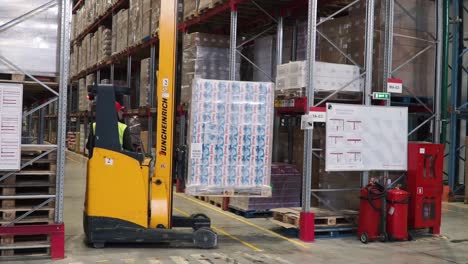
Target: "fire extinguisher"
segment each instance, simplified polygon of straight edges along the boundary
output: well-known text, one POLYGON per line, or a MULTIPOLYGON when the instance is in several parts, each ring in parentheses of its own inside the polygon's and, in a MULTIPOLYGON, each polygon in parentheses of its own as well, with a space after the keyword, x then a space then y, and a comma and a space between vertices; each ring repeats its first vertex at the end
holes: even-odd
POLYGON ((379 239, 383 241, 387 240, 387 235, 384 231, 382 235, 380 232, 381 212, 382 201, 385 197, 386 194, 384 186, 383 186, 376 182, 369 184, 361 190, 359 215, 358 236, 361 242, 365 243, 379 239))
POLYGON ((387 192, 387 200, 388 204, 387 211, 387 221, 386 228, 389 240, 411 240, 411 237, 408 232, 408 206, 409 198, 410 194, 406 191, 402 190, 398 187, 387 192))

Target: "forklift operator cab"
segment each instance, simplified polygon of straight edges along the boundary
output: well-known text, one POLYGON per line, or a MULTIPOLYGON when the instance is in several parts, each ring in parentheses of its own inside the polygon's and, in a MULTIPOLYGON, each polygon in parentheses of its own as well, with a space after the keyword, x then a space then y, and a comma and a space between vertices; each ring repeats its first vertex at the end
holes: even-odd
POLYGON ((92 150, 93 154, 88 161, 87 181, 84 216, 84 230, 88 242, 95 247, 102 247, 107 243, 148 243, 182 241, 190 242, 200 248, 212 248, 217 246, 217 234, 210 229, 210 219, 204 215, 199 214, 188 217, 172 216, 172 181, 165 182, 158 179, 156 170, 154 175, 150 175, 150 169, 151 159, 140 153, 132 152, 122 149, 119 139, 117 114, 115 106, 115 99, 116 95, 127 93, 129 89, 125 87, 117 87, 110 85, 98 85, 91 88, 93 94, 97 96, 96 105, 96 124, 95 143, 92 150), (174 227, 180 227, 185 229, 175 230, 174 227))

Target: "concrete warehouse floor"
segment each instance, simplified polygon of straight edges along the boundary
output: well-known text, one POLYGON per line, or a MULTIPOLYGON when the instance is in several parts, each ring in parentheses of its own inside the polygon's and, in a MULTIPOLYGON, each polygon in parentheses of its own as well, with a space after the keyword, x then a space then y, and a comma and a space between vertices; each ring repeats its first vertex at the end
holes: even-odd
POLYGON ((67 158, 65 181, 65 213, 66 239, 66 259, 57 261, 46 260, 10 261, 1 262, 14 264, 29 263, 78 264, 97 263, 106 264, 114 263, 161 264, 172 263, 178 264, 195 263, 205 264, 232 263, 244 264, 251 263, 328 263, 423 263, 427 264, 458 263, 468 264, 468 205, 457 203, 443 204, 442 238, 421 238, 415 241, 387 243, 376 242, 364 245, 354 237, 331 239, 321 239, 307 245, 295 238, 288 238, 277 233, 280 229, 268 220, 263 218, 247 219, 219 210, 218 208, 184 195, 175 194, 175 214, 205 213, 212 219, 212 223, 219 235, 219 249, 207 250, 192 249, 190 245, 156 246, 120 245, 99 249, 88 248, 83 242, 82 219, 83 199, 85 191, 86 159, 74 153, 68 153, 67 158))

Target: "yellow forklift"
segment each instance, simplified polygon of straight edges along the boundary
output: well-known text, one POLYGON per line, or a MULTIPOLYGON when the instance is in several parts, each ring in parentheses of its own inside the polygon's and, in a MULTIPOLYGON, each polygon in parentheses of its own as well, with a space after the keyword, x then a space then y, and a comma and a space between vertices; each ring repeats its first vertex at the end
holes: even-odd
POLYGON ((160 29, 160 58, 157 91, 157 104, 156 153, 154 169, 151 169, 151 159, 140 153, 130 152, 122 149, 119 139, 117 111, 115 107, 116 97, 128 93, 130 88, 110 85, 96 85, 90 88, 91 96, 96 98, 96 120, 94 145, 90 153, 88 165, 84 217, 84 230, 88 243, 97 248, 104 247, 106 243, 133 243, 190 242, 200 248, 213 248, 217 246, 217 234, 210 227, 210 219, 201 213, 189 217, 173 216, 173 179, 172 175, 173 151, 174 101, 175 58, 176 54, 176 34, 177 0, 163 0, 161 4, 160 29))

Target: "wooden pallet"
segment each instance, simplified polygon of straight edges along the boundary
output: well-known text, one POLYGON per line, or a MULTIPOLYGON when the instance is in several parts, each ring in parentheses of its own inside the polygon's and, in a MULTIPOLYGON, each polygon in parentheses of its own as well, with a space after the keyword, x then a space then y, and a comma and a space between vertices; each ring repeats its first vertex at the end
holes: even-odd
POLYGON ((342 228, 324 229, 319 228, 314 230, 315 236, 317 238, 334 238, 351 236, 355 236, 356 232, 356 228, 350 227, 346 227, 342 228))
POLYGON ((7 235, 5 236, 1 236, 0 241, 0 260, 5 259, 9 257, 28 256, 48 256, 50 253, 50 240, 49 235, 7 235))
POLYGON ((23 74, 9 74, 5 73, 7 74, 0 74, 0 79, 3 80, 8 80, 16 82, 21 82, 25 81, 25 75, 23 74))
POLYGON ((242 217, 249 218, 269 217, 271 217, 273 213, 273 212, 269 210, 248 210, 230 205, 229 206, 229 211, 237 215, 244 216, 242 217))
MULTIPOLYGON (((4 199, 0 200, 0 215, 2 215, 0 222, 0 226, 8 225, 14 220, 46 201, 46 199, 28 198, 30 199, 15 199, 14 196, 20 195, 24 196, 33 195, 54 195, 56 191, 56 151, 52 151, 19 171, 13 173, 5 179, 0 182, 0 195, 7 196, 12 196, 12 199, 4 199)), ((26 217, 14 224, 16 225, 33 224, 46 224, 53 223, 55 203, 53 201, 38 210, 31 213, 26 217)), ((26 164, 47 151, 51 150, 52 146, 23 145, 21 155, 22 164, 26 164)), ((0 177, 5 175, 9 172, 1 172, 0 177)))
MULTIPOLYGON (((340 215, 336 213, 329 210, 316 208, 311 208, 311 210, 315 215, 315 228, 345 227, 349 227, 354 226, 357 222, 357 217, 358 213, 356 211, 348 210, 342 210, 340 215)), ((301 208, 278 208, 276 209, 270 209, 273 213, 272 221, 277 224, 283 227, 288 228, 299 228, 300 214, 301 208)))
POLYGON ((209 202, 209 200, 208 196, 193 196, 197 199, 205 202, 209 202))
POLYGON ((208 197, 208 201, 210 204, 220 208, 224 207, 223 206, 223 197, 208 197))

